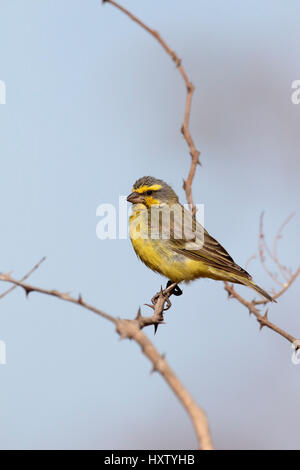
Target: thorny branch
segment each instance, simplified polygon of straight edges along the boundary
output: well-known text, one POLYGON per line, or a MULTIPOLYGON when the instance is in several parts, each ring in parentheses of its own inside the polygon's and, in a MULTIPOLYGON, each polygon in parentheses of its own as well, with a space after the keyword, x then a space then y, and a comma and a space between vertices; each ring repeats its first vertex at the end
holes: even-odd
POLYGON ((268 308, 263 316, 256 307, 257 303, 254 301, 248 301, 243 297, 239 294, 238 294, 233 285, 224 282, 225 286, 225 290, 229 293, 229 297, 233 297, 237 300, 248 309, 250 313, 254 314, 258 321, 260 325, 260 330, 265 326, 274 331, 289 341, 289 342, 293 343, 298 339, 294 337, 280 328, 276 325, 270 322, 268 318, 268 308))
MULTIPOLYGON (((278 241, 282 236, 283 229, 292 218, 293 214, 286 219, 280 227, 274 239, 273 247, 273 251, 271 251, 266 241, 263 229, 263 212, 260 218, 258 248, 259 257, 263 268, 270 278, 281 287, 278 291, 273 292, 273 299, 277 299, 280 297, 289 289, 300 273, 300 265, 294 273, 281 264, 278 257, 278 251, 277 247, 278 241), (279 274, 270 270, 266 263, 267 260, 266 255, 274 262, 283 278, 284 278, 284 282, 280 281, 279 274)), ((250 314, 254 314, 260 325, 260 330, 265 326, 277 333, 293 344, 297 339, 270 321, 268 317, 268 308, 263 316, 256 307, 261 306, 266 306, 269 301, 265 299, 248 301, 239 294, 238 294, 233 285, 231 285, 227 282, 225 282, 225 289, 230 297, 234 298, 237 300, 249 310, 250 314)), ((296 344, 296 349, 299 348, 296 344)))
POLYGON ((148 338, 142 331, 142 328, 151 325, 156 325, 162 322, 162 314, 164 307, 170 296, 174 285, 169 286, 166 290, 161 290, 156 301, 155 305, 152 305, 154 312, 152 317, 142 317, 140 309, 135 319, 126 319, 116 318, 93 306, 86 302, 80 294, 77 298, 67 293, 42 288, 24 283, 15 279, 9 274, 0 274, 0 281, 6 282, 23 288, 27 297, 30 293, 34 292, 58 298, 58 299, 78 305, 104 318, 114 324, 121 339, 131 339, 138 343, 143 353, 151 362, 153 366, 152 371, 156 371, 160 373, 183 405, 192 420, 198 440, 200 449, 211 450, 213 447, 208 427, 206 415, 193 399, 187 390, 174 373, 164 357, 157 350, 148 338))
POLYGON ((192 184, 195 176, 197 165, 201 165, 199 158, 200 152, 195 146, 194 142, 189 129, 189 125, 191 109, 192 99, 195 87, 190 80, 188 75, 182 65, 181 59, 178 56, 168 45, 157 31, 151 28, 125 8, 113 0, 102 0, 103 3, 109 3, 117 8, 125 14, 132 20, 154 37, 160 44, 176 65, 186 85, 187 93, 183 123, 181 129, 183 135, 189 148, 191 158, 191 162, 187 178, 183 183, 183 189, 185 190, 187 201, 192 212, 195 216, 196 210, 192 195, 192 184))
MULTIPOLYGON (((40 261, 33 266, 21 279, 20 281, 24 281, 30 277, 33 272, 37 270, 44 261, 45 261, 46 257, 43 257, 40 261)), ((15 289, 18 286, 14 285, 12 286, 1 294, 0 295, 0 299, 1 299, 7 295, 15 289)))

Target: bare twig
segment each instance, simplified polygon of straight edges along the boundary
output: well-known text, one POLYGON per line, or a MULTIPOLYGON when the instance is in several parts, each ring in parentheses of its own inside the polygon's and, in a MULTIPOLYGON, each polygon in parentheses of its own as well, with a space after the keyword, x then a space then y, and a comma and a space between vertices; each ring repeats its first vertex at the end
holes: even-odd
MULTIPOLYGON (((39 268, 41 264, 45 261, 46 257, 43 257, 37 264, 20 279, 21 282, 29 278, 32 273, 39 268)), ((1 294, 0 295, 0 299, 1 299, 7 295, 15 289, 18 286, 14 285, 12 286, 1 294)))
POLYGON ((186 85, 187 93, 183 123, 181 129, 181 131, 188 145, 191 158, 191 162, 187 179, 184 181, 183 185, 186 195, 187 201, 194 216, 196 211, 196 207, 193 201, 192 192, 192 185, 196 172, 197 164, 201 165, 199 158, 200 154, 199 150, 196 149, 194 142, 189 129, 189 125, 191 109, 192 98, 194 90, 195 89, 186 72, 182 65, 181 60, 174 51, 170 48, 157 31, 151 28, 125 8, 113 0, 101 0, 105 3, 109 3, 114 6, 128 16, 131 20, 135 22, 155 38, 175 63, 186 85))
POLYGON ((278 243, 282 236, 283 231, 287 224, 288 224, 295 214, 296 213, 291 213, 285 220, 279 228, 279 229, 275 237, 273 245, 273 254, 272 258, 279 268, 282 275, 287 282, 288 282, 290 277, 290 273, 288 269, 279 262, 278 251, 278 243))
MULTIPOLYGON (((268 309, 263 316, 256 307, 261 301, 256 302, 254 301, 248 302, 245 298, 238 294, 233 285, 229 284, 228 282, 224 282, 225 288, 229 295, 237 300, 249 310, 249 312, 254 314, 258 321, 260 325, 260 330, 265 326, 277 333, 289 341, 289 342, 294 343, 298 339, 291 335, 276 325, 270 322, 268 318, 268 309)), ((263 302, 266 303, 269 301, 263 302)))
MULTIPOLYGON (((292 215, 288 217, 280 227, 275 237, 273 253, 271 251, 265 239, 263 228, 263 212, 260 217, 259 230, 259 243, 258 250, 261 263, 264 269, 271 279, 281 286, 281 289, 273 294, 273 299, 275 300, 282 296, 290 287, 300 274, 300 267, 293 273, 291 273, 286 277, 288 270, 280 263, 277 252, 277 244, 278 240, 282 235, 282 231, 292 217, 292 215), (283 283, 278 280, 278 276, 269 270, 266 264, 265 252, 277 266, 282 274, 284 273, 286 282, 283 283)), ((229 295, 237 300, 243 305, 248 308, 249 312, 254 314, 260 324, 260 329, 265 326, 279 334, 292 343, 297 339, 268 320, 268 312, 266 311, 265 315, 261 315, 256 306, 266 306, 270 302, 266 299, 254 300, 250 302, 239 294, 238 294, 233 285, 225 282, 225 289, 229 295)))
POLYGON ((271 251, 266 241, 263 229, 263 220, 264 214, 263 211, 260 217, 258 247, 259 255, 262 267, 270 278, 275 282, 282 287, 283 283, 278 279, 278 275, 277 274, 270 271, 266 263, 265 252, 268 254, 271 259, 273 259, 273 256, 271 251))
POLYGON ((250 263, 255 259, 256 259, 256 254, 252 254, 254 255, 251 255, 248 259, 245 264, 244 269, 247 270, 250 263))
POLYGON ((273 253, 267 243, 265 237, 263 227, 263 221, 264 213, 262 213, 260 218, 259 235, 259 253, 261 262, 264 269, 269 276, 278 284, 282 287, 284 287, 289 284, 290 280, 293 275, 291 270, 290 270, 280 262, 278 255, 278 241, 282 238, 282 234, 284 229, 294 215, 294 213, 290 214, 284 221, 279 228, 278 232, 274 238, 273 247, 273 253), (267 267, 265 261, 265 251, 271 260, 277 267, 284 281, 280 281, 277 273, 272 273, 267 267))
POLYGON ((15 279, 9 274, 0 274, 0 281, 6 282, 23 288, 27 296, 32 292, 36 292, 42 294, 55 297, 62 300, 78 305, 106 319, 114 324, 117 332, 121 338, 125 338, 132 339, 139 344, 143 353, 151 362, 153 366, 153 371, 158 371, 169 385, 188 413, 194 426, 198 440, 200 449, 209 450, 213 448, 205 413, 197 404, 184 386, 176 376, 168 364, 166 360, 157 350, 141 329, 146 326, 157 324, 158 320, 156 316, 163 311, 166 299, 170 297, 174 285, 170 286, 161 293, 154 307, 154 312, 152 320, 142 317, 140 310, 137 316, 134 320, 126 319, 118 319, 91 305, 84 301, 81 295, 76 298, 67 293, 42 288, 24 283, 15 279), (159 298, 164 299, 164 302, 159 302, 159 298), (158 302, 160 307, 155 307, 158 302))
MULTIPOLYGON (((273 294, 273 298, 276 299, 285 293, 295 280, 300 273, 300 266, 294 273, 290 270, 289 270, 279 261, 277 245, 280 238, 282 238, 282 234, 283 230, 288 223, 290 221, 294 214, 292 214, 288 217, 285 220, 281 225, 274 239, 273 248, 273 253, 266 242, 263 229, 263 212, 260 217, 259 234, 259 249, 260 259, 263 266, 268 275, 276 282, 281 286, 281 289, 273 294), (271 259, 278 267, 281 274, 284 278, 285 282, 278 281, 278 275, 270 272, 266 265, 265 260, 264 249, 271 259)), ((264 300, 255 301, 256 305, 262 304, 266 304, 268 302, 265 298, 264 300)))
MULTIPOLYGON (((282 289, 277 292, 273 295, 273 299, 275 299, 275 300, 282 296, 291 286, 299 275, 300 273, 300 265, 297 270, 296 270, 294 274, 292 274, 288 281, 283 285, 282 289)), ((268 300, 264 299, 262 300, 255 301, 255 305, 260 305, 267 304, 268 302, 268 300)))
POLYGON ((50 290, 27 284, 21 281, 15 279, 8 273, 6 274, 0 274, 0 281, 7 282, 13 284, 13 285, 22 287, 24 289, 27 296, 32 292, 36 292, 42 294, 55 297, 65 301, 70 302, 74 304, 80 305, 86 309, 91 311, 104 318, 116 324, 116 319, 112 316, 90 305, 83 300, 81 295, 78 296, 78 298, 72 297, 68 292, 64 293, 58 291, 54 289, 50 290))

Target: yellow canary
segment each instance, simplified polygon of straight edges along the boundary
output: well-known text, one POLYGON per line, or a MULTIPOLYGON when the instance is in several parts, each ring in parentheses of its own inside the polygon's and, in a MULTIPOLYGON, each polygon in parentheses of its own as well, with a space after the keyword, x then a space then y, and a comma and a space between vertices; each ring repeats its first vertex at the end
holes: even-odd
MULTIPOLYGON (((272 297, 265 291, 253 282, 251 277, 244 269, 237 265, 228 253, 196 220, 191 213, 180 204, 177 195, 170 186, 163 181, 150 176, 146 176, 137 180, 133 186, 132 192, 126 199, 133 204, 133 210, 130 219, 130 236, 133 247, 138 257, 151 269, 163 275, 169 280, 168 285, 172 283, 188 282, 195 279, 203 277, 240 284, 251 287, 268 300, 273 301, 272 297)), ((180 295, 180 289, 174 293, 180 295)))

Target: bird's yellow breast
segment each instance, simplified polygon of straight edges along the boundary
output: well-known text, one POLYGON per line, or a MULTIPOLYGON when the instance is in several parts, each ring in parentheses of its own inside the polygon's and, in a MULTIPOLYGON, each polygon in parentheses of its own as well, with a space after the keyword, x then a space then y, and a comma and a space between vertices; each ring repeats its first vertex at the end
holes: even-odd
POLYGON ((215 277, 214 270, 202 262, 192 260, 174 251, 170 240, 162 239, 150 239, 148 232, 148 216, 146 207, 142 205, 137 205, 133 207, 133 213, 130 218, 130 236, 133 247, 138 257, 151 269, 162 274, 172 281, 176 282, 189 281, 199 277, 215 277))

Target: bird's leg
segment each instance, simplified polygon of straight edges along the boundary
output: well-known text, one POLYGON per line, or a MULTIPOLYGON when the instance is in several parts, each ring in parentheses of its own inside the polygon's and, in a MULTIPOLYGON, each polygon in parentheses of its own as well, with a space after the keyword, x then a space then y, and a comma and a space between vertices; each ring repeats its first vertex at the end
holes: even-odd
MULTIPOLYGON (((181 288, 177 285, 172 289, 171 294, 172 294, 176 296, 178 296, 182 295, 183 292, 181 288)), ((172 286, 173 282, 169 280, 167 283, 166 288, 167 289, 171 284, 172 286)))

